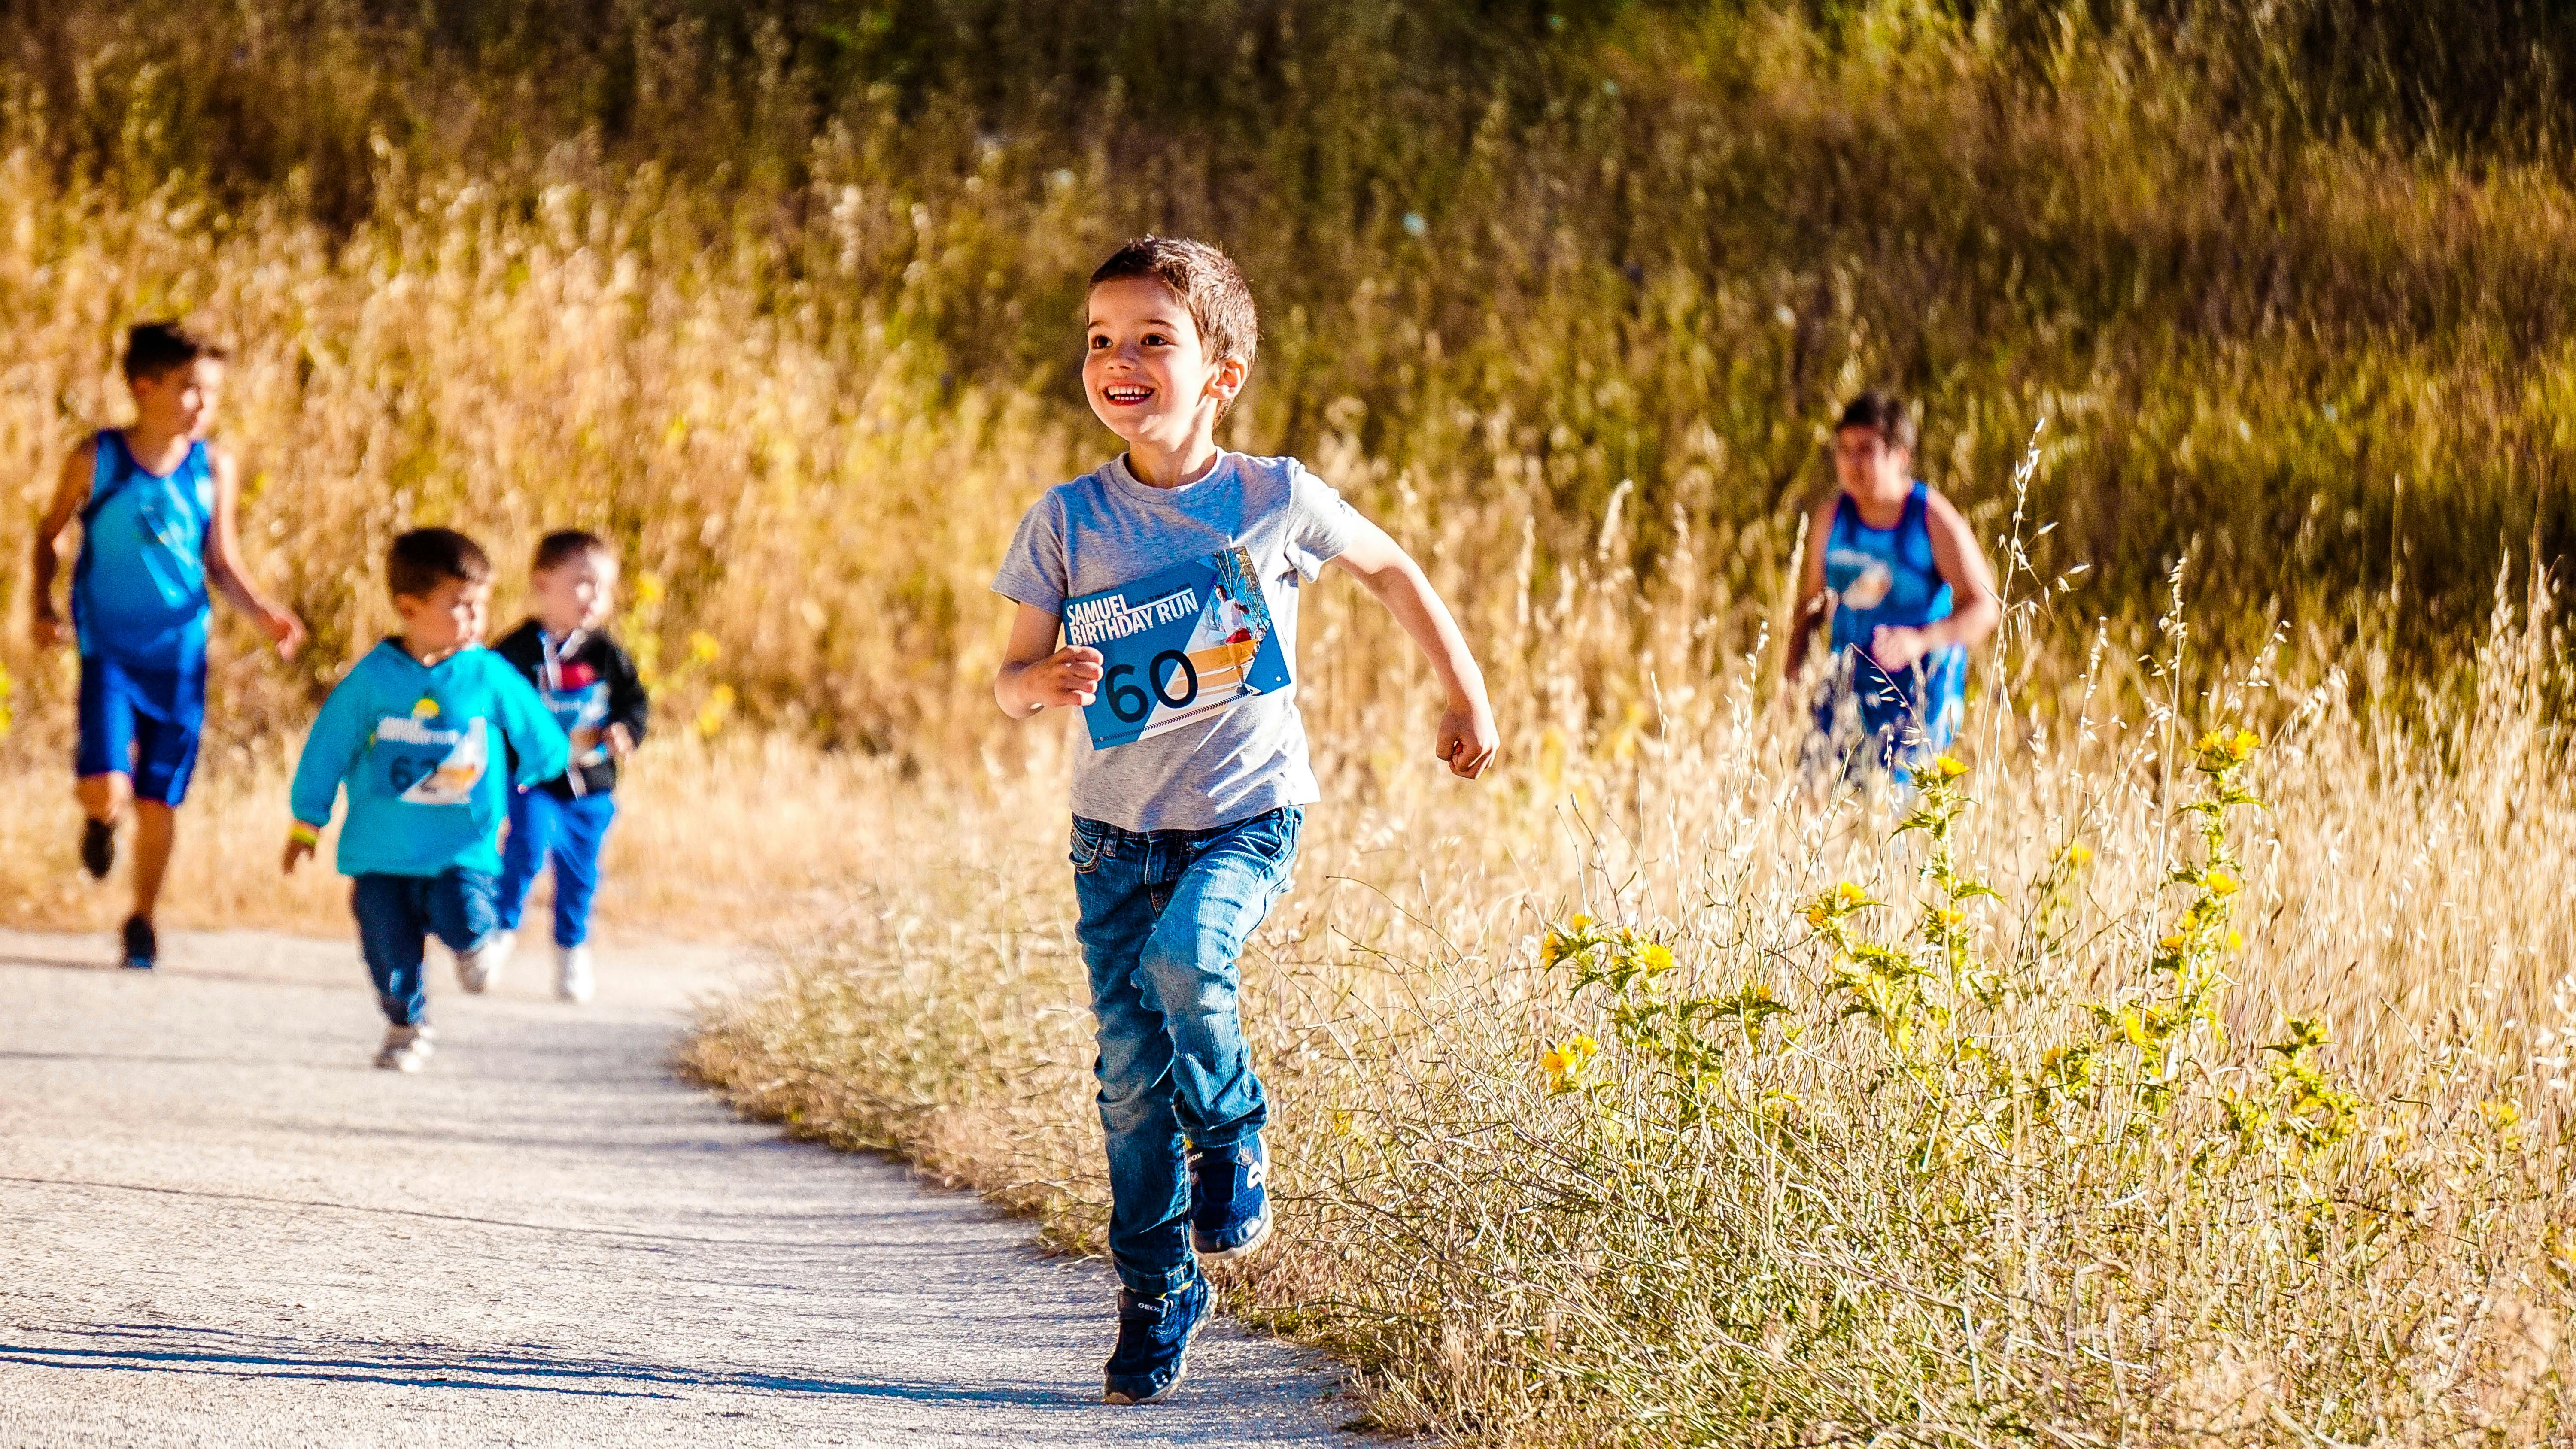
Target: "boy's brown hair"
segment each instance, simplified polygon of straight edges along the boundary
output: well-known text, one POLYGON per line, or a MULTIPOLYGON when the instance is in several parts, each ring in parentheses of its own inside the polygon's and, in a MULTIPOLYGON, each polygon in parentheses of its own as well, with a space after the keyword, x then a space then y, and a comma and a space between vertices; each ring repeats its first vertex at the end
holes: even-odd
POLYGON ((173 370, 201 360, 225 361, 229 355, 224 349, 192 331, 176 318, 141 323, 129 329, 121 364, 127 381, 156 379, 173 370))
POLYGON ((614 560, 615 552, 603 538, 589 531, 568 529, 551 532, 542 538, 534 550, 531 572, 546 572, 561 566, 576 558, 595 553, 614 560))
POLYGON ((397 536, 388 551, 387 572, 389 591, 396 596, 424 598, 449 579, 478 584, 488 582, 493 574, 489 557, 476 542, 460 532, 444 528, 423 528, 397 536))
POLYGON ((1109 281, 1141 277, 1157 281, 1179 298, 1190 314, 1205 352, 1213 358, 1238 360, 1248 369, 1256 357, 1258 341, 1257 311, 1249 288, 1235 263, 1217 246, 1190 239, 1148 235, 1129 240, 1095 269, 1087 285, 1093 288, 1109 281))
POLYGON ((1855 397, 1845 406, 1835 427, 1836 432, 1854 428, 1868 428, 1877 431, 1887 448, 1912 451, 1917 441, 1917 426, 1912 412, 1902 400, 1887 390, 1871 389, 1855 397))

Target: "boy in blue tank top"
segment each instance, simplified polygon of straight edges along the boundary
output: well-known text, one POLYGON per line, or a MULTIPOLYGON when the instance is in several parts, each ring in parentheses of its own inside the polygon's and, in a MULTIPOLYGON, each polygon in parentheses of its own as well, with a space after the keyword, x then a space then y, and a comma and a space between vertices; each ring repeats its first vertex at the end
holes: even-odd
POLYGON ((295 615, 270 603, 247 581, 235 531, 240 471, 229 453, 205 440, 220 396, 225 354, 173 321, 141 324, 130 330, 122 367, 138 414, 132 426, 100 431, 67 458, 35 540, 33 632, 39 649, 76 637, 80 659, 77 794, 86 817, 79 853, 86 869, 102 880, 113 865, 115 828, 130 801, 137 821, 132 913, 123 926, 123 964, 148 970, 158 958, 153 916, 174 839, 174 815, 191 779, 203 718, 210 595, 219 592, 261 626, 283 656, 292 656, 305 634, 295 615), (63 536, 76 516, 82 533, 71 586, 72 627, 67 631, 52 602, 63 536))
POLYGON ((1967 650, 1990 635, 2001 615, 1990 568, 1962 515, 1940 492, 1912 476, 1915 420, 1898 398, 1874 389, 1849 402, 1836 425, 1833 454, 1840 487, 1811 514, 1798 613, 1790 634, 1785 669, 1793 684, 1803 676, 1811 630, 1819 614, 1829 615, 1831 654, 1813 716, 1820 736, 1846 767, 1858 761, 1885 770, 1900 786, 1953 740, 1963 708, 1967 650))

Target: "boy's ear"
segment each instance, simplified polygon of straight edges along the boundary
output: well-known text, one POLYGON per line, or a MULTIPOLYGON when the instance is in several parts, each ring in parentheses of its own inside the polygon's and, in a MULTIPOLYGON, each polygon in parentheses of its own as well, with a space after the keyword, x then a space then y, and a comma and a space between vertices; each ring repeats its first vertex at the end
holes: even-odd
POLYGON ((1230 406, 1248 382, 1250 363, 1241 358, 1227 357, 1219 360, 1209 385, 1211 391, 1222 407, 1230 406))

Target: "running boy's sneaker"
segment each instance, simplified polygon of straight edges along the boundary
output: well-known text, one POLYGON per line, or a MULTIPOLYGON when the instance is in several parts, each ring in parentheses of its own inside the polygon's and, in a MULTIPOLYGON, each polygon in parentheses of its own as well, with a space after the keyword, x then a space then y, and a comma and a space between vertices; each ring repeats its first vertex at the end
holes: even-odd
POLYGON ((115 828, 112 823, 85 817, 79 853, 84 868, 96 879, 105 879, 113 867, 115 855, 115 828))
POLYGON ((157 935, 151 922, 142 916, 131 916, 123 924, 122 932, 123 966, 129 969, 150 970, 157 965, 157 935))
POLYGON ((1106 1366, 1105 1402, 1126 1405, 1150 1402, 1165 1396, 1179 1384, 1185 1372, 1187 1351, 1194 1334, 1209 1312, 1210 1292, 1204 1277, 1194 1272, 1187 1282, 1159 1297, 1144 1297, 1122 1288, 1119 1297, 1119 1332, 1116 1347, 1106 1366))
POLYGON ((407 1073, 419 1071, 433 1051, 432 1034, 426 1023, 409 1026, 391 1025, 374 1063, 377 1067, 407 1073))
POLYGON ((1257 1131, 1232 1148, 1194 1152, 1190 1167, 1192 1183, 1191 1236, 1194 1249, 1201 1257, 1222 1260, 1247 1256, 1262 1245, 1271 1231, 1273 1216, 1266 1189, 1268 1158, 1264 1140, 1257 1131))
POLYGON ((485 992, 511 957, 517 944, 515 931, 501 930, 488 935, 474 950, 454 952, 458 981, 465 991, 478 994, 485 992))
POLYGON ((557 988, 560 999, 576 1004, 587 1003, 593 997, 595 986, 592 953, 586 944, 558 948, 558 977, 557 988))

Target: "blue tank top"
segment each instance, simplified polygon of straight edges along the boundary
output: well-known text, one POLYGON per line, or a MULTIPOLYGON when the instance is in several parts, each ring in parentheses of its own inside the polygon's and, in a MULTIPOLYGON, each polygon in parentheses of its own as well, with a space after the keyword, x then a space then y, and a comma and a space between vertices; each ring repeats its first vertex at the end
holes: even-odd
POLYGON ((1836 602, 1832 618, 1832 644, 1853 670, 1853 682, 1864 698, 1864 719, 1877 728, 1882 709, 1890 721, 1901 715, 1915 721, 1925 738, 1946 745, 1964 694, 1967 650, 1957 645, 1944 646, 1924 656, 1917 666, 1890 677, 1868 653, 1874 631, 1881 627, 1918 627, 1950 617, 1954 592, 1939 573, 1927 522, 1929 487, 1917 480, 1894 527, 1882 529, 1867 526, 1848 493, 1839 499, 1826 546, 1826 582, 1836 602))
POLYGON ((90 497, 82 513, 83 539, 71 592, 80 653, 146 668, 178 670, 193 667, 203 660, 209 607, 204 558, 214 507, 214 483, 205 443, 193 442, 178 467, 164 477, 149 473, 135 460, 119 430, 99 432, 90 497))

